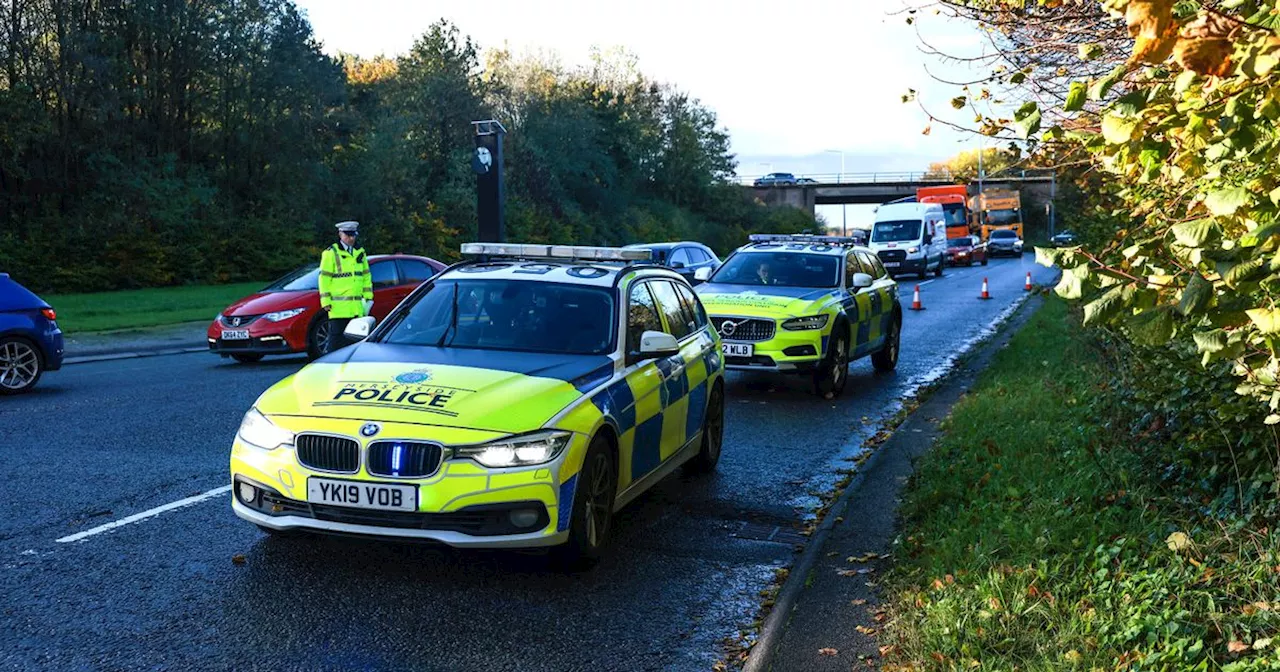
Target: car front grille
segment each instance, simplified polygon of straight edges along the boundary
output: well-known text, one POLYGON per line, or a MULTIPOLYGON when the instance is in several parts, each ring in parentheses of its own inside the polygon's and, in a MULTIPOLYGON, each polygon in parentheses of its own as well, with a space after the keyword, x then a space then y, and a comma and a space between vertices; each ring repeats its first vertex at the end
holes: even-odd
POLYGON ((315 470, 346 473, 355 473, 359 467, 359 443, 352 439, 324 435, 302 434, 296 437, 295 442, 299 462, 304 466, 315 470))
POLYGON ((245 315, 227 316, 225 315, 221 317, 220 323, 225 327, 232 328, 241 328, 246 327, 256 321, 262 315, 245 315))
POLYGON ((550 522, 549 513, 540 502, 516 502, 505 504, 475 506, 447 513, 395 512, 317 504, 290 499, 264 489, 259 498, 248 505, 272 516, 297 516, 330 522, 403 529, 453 531, 476 536, 488 536, 529 532, 545 528, 550 522), (532 509, 538 512, 537 523, 518 529, 509 521, 509 513, 515 509, 532 509))
POLYGON ((776 325, 774 321, 761 319, 722 317, 713 316, 711 319, 714 327, 723 339, 742 342, 756 342, 769 340, 774 336, 776 325))
POLYGON ((882 261, 901 261, 906 259, 906 254, 905 250, 882 250, 876 253, 882 261))
POLYGON ((403 477, 424 477, 435 473, 441 463, 442 449, 440 445, 432 443, 381 441, 370 444, 367 450, 367 458, 366 467, 369 473, 382 476, 403 477))

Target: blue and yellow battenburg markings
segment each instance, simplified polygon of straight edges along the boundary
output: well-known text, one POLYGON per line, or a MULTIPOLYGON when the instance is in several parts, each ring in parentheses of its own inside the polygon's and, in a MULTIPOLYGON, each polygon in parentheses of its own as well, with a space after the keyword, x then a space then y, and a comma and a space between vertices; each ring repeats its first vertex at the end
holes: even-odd
POLYGON ((592 395, 590 400, 619 435, 621 482, 623 488, 648 474, 694 439, 701 427, 705 416, 710 381, 723 364, 710 334, 705 330, 686 341, 680 354, 642 366, 592 395))

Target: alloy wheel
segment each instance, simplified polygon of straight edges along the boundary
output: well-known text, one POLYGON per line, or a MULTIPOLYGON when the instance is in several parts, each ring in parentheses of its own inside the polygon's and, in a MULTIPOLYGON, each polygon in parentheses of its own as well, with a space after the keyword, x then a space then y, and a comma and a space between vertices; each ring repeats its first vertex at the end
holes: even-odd
POLYGON ((594 455, 585 502, 586 539, 589 545, 594 548, 599 546, 607 531, 610 520, 611 501, 609 503, 609 469, 607 456, 601 453, 594 455))
POLYGON ((40 367, 38 354, 32 347, 21 341, 11 341, 0 346, 0 386, 12 390, 20 390, 31 385, 39 375, 40 367))

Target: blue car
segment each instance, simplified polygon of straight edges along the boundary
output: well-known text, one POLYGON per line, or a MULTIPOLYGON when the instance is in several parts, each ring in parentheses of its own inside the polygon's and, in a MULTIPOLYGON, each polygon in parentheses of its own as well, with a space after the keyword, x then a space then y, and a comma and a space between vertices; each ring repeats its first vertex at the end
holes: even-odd
POLYGON ((0 396, 28 391, 36 384, 44 372, 57 370, 61 367, 64 351, 63 335, 56 322, 56 313, 50 305, 15 281, 6 273, 0 273, 0 396))

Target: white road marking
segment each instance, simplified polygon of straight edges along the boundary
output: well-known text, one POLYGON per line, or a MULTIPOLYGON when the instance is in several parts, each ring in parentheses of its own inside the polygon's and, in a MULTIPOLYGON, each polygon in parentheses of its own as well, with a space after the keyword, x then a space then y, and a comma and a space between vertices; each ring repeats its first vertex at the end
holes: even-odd
POLYGON ((74 542, 164 513, 168 511, 189 506, 214 497, 225 494, 231 491, 231 485, 226 485, 197 495, 179 500, 145 511, 93 528, 57 539, 56 543, 67 543, 74 542))

